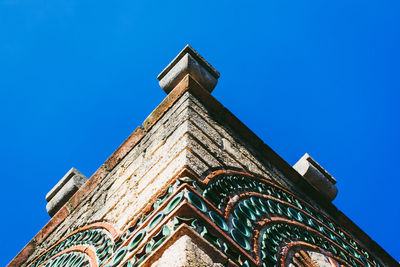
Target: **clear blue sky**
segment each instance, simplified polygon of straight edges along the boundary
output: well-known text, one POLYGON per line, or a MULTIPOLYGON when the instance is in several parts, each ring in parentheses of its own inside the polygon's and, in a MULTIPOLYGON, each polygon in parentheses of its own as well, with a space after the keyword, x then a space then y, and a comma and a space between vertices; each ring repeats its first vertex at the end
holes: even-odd
POLYGON ((213 95, 220 101, 289 163, 293 164, 307 151, 338 180, 339 195, 334 203, 396 259, 400 261, 399 237, 400 206, 398 194, 400 186, 399 164, 400 138, 399 114, 400 32, 400 4, 399 0, 387 1, 346 0, 330 1, 106 1, 59 0, 46 1, 0 0, 0 82, 1 112, 0 152, 2 192, 0 196, 1 210, 1 267, 9 262, 49 219, 45 209, 45 195, 68 170, 73 166, 89 177, 162 100, 166 94, 159 88, 156 76, 188 42, 222 74, 213 95))

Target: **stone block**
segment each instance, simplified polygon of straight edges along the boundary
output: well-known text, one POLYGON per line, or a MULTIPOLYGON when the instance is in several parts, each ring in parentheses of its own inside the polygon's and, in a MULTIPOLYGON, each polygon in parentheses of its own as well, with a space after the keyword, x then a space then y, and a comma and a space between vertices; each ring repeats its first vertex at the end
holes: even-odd
POLYGON ((224 265, 220 263, 215 263, 209 255, 208 255, 200 248, 197 245, 189 236, 185 235, 179 239, 165 251, 158 261, 154 262, 150 267, 172 266, 189 267, 193 266, 200 267, 221 267, 224 265))
POLYGON ((337 195, 338 191, 335 185, 336 181, 328 172, 324 169, 312 158, 306 153, 293 167, 297 172, 303 176, 308 183, 309 183, 318 191, 330 201, 332 201, 337 195))
POLYGON ((167 94, 189 73, 200 85, 204 87, 207 91, 212 92, 216 85, 219 77, 219 73, 204 59, 191 47, 188 44, 169 65, 160 73, 158 77, 160 86, 167 94))
POLYGON ((47 212, 52 218, 56 212, 70 199, 73 195, 88 179, 82 174, 77 170, 75 168, 71 168, 59 182, 50 190, 46 196, 46 201, 48 201, 46 208, 47 212))

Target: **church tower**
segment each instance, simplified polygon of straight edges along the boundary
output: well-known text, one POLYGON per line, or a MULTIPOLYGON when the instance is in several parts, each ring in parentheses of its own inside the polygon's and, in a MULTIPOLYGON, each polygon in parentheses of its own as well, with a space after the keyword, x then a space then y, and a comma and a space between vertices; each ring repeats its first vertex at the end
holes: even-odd
POLYGON ((394 259, 331 203, 337 193, 336 180, 307 153, 292 167, 277 154, 211 95, 220 74, 190 46, 186 46, 158 77, 160 86, 168 94, 160 104, 89 179, 75 169, 71 169, 47 195, 47 209, 52 218, 11 262, 9 266, 51 267, 56 266, 124 267, 141 266, 288 266, 292 267, 309 266, 399 266, 394 259))

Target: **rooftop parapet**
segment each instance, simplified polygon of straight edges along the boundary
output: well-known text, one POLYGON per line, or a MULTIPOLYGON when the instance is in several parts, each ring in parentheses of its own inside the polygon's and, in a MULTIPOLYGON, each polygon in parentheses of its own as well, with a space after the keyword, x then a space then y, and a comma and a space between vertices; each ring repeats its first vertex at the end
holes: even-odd
POLYGON ((47 203, 46 208, 47 212, 52 218, 56 213, 72 196, 89 178, 86 177, 77 170, 75 168, 71 168, 57 184, 47 193, 46 198, 47 203))
POLYGON ((330 201, 332 201, 337 196, 338 190, 335 185, 337 180, 334 178, 323 168, 307 153, 292 167, 300 174, 318 191, 330 201))
POLYGON ((204 88, 211 93, 215 87, 218 79, 220 75, 218 71, 214 68, 202 57, 189 45, 186 45, 185 47, 158 76, 160 87, 168 94, 188 73, 195 80, 204 88))

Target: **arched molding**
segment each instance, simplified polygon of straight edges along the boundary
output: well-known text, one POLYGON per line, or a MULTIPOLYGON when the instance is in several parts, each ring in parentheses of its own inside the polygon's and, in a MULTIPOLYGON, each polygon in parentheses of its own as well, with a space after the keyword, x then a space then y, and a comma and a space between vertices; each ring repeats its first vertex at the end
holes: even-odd
POLYGON ((81 245, 78 246, 71 247, 60 252, 53 256, 52 257, 41 264, 38 266, 46 266, 46 264, 55 259, 65 254, 72 252, 79 252, 86 255, 89 262, 89 266, 92 267, 99 267, 96 255, 96 252, 91 248, 87 246, 81 245))
MULTIPOLYGON (((252 250, 253 255, 261 265, 263 259, 260 255, 260 235, 263 235, 263 228, 279 223, 303 231, 307 234, 317 237, 318 241, 329 248, 325 250, 330 253, 338 253, 331 258, 335 258, 338 262, 345 262, 350 261, 349 265, 372 266, 379 266, 376 260, 354 238, 335 222, 297 195, 272 182, 271 180, 251 174, 243 172, 231 170, 217 170, 206 176, 203 180, 199 182, 202 190, 202 194, 220 213, 227 224, 233 227, 232 218, 239 219, 237 214, 241 213, 249 217, 247 219, 243 216, 250 226, 248 230, 252 232, 251 236, 252 250)), ((287 237, 287 240, 280 245, 279 252, 286 243, 295 242, 307 242, 295 238, 287 237)), ((311 243, 308 245, 318 247, 318 244, 311 243)))
POLYGON ((68 234, 68 235, 61 239, 40 255, 29 265, 34 267, 39 266, 43 266, 48 261, 65 253, 69 253, 71 251, 79 251, 83 253, 89 253, 88 257, 92 260, 89 262, 98 264, 110 257, 112 253, 109 249, 114 242, 120 235, 118 231, 110 224, 106 222, 96 222, 82 227, 68 234))

